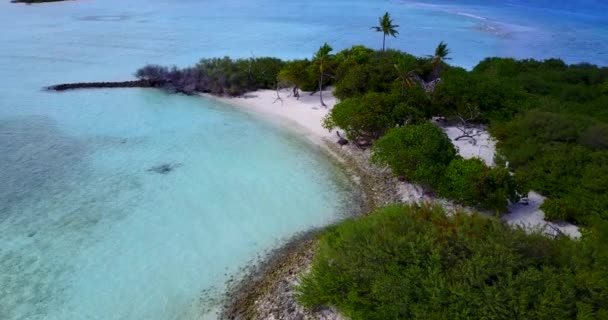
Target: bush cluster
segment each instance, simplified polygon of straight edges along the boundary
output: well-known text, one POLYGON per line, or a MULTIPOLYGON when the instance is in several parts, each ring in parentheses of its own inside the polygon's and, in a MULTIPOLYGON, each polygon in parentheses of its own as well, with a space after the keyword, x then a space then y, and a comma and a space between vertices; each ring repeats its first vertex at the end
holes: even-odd
POLYGON ((180 69, 175 67, 171 68, 155 65, 148 65, 138 70, 135 74, 137 78, 150 81, 156 86, 170 91, 191 94, 201 92, 219 95, 229 95, 234 96, 258 89, 271 89, 277 86, 277 75, 284 65, 283 61, 279 59, 268 57, 234 60, 228 57, 220 58, 203 59, 194 67, 180 69))
MULTIPOLYGON (((428 59, 418 58, 396 51, 379 52, 358 46, 336 53, 333 64, 335 94, 343 100, 330 113, 324 123, 327 128, 341 127, 351 139, 379 140, 393 128, 422 123, 432 115, 441 115, 449 119, 471 118, 471 123, 488 124, 491 132, 498 140, 499 160, 516 174, 513 179, 501 179, 505 170, 482 168, 469 161, 464 161, 484 180, 498 179, 500 185, 489 192, 477 192, 478 198, 473 202, 470 189, 467 196, 457 194, 456 188, 434 186, 440 194, 467 204, 475 203, 493 209, 505 206, 492 205, 512 199, 512 180, 518 181, 518 190, 535 190, 550 198, 543 207, 548 219, 568 221, 588 225, 597 218, 608 219, 608 177, 605 173, 608 162, 608 69, 587 64, 569 65, 558 59, 549 59, 544 61, 491 58, 482 61, 471 71, 446 65, 441 68, 441 80, 431 92, 424 92, 416 79, 429 80, 437 73, 428 59), (483 197, 495 198, 487 201, 483 197)), ((418 180, 409 175, 408 179, 429 184, 429 179, 418 180)), ((398 161, 384 162, 394 168, 398 161)), ((394 144, 395 150, 407 147, 394 144)), ((487 185, 474 187, 487 189, 487 185)))
POLYGON ((299 301, 309 308, 331 305, 353 320, 418 319, 608 319, 608 305, 605 294, 608 290, 608 253, 603 250, 608 231, 605 224, 596 232, 579 241, 563 238, 551 239, 539 234, 528 234, 520 229, 509 227, 496 220, 474 214, 459 213, 449 216, 439 207, 392 206, 379 210, 357 221, 349 220, 329 229, 322 237, 310 272, 304 278, 299 289, 299 301))
POLYGON ((465 205, 476 206, 493 211, 500 214, 505 212, 509 201, 516 202, 519 198, 519 192, 514 180, 506 168, 501 167, 491 168, 479 159, 463 159, 458 156, 451 141, 441 129, 432 123, 427 122, 419 125, 409 125, 391 130, 374 144, 372 160, 378 164, 390 166, 394 174, 436 190, 440 196, 451 199, 465 205))
POLYGON ((431 186, 437 186, 445 169, 456 156, 456 151, 450 140, 440 128, 428 122, 420 125, 410 125, 393 129, 374 144, 372 160, 377 163, 387 165, 391 167, 395 175, 399 176, 403 176, 409 180, 431 186))
POLYGON ((490 123, 491 132, 498 140, 498 149, 514 171, 517 180, 523 182, 526 188, 536 190, 549 198, 542 208, 548 219, 569 221, 589 226, 597 218, 608 219, 607 175, 608 159, 608 96, 604 90, 608 75, 608 69, 587 64, 567 65, 557 58, 543 61, 503 59, 494 58, 484 60, 469 74, 470 78, 493 79, 512 92, 503 98, 502 106, 517 106, 510 109, 516 112, 497 112, 493 110, 486 111, 485 117, 490 123))

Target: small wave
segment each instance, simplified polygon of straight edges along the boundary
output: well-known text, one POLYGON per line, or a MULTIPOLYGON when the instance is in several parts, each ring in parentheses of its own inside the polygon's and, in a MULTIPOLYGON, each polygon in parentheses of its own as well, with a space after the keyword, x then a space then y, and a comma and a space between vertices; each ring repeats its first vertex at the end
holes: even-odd
POLYGON ((92 16, 76 17, 75 18, 76 20, 85 21, 104 21, 108 22, 113 21, 121 21, 128 20, 130 17, 126 15, 90 15, 92 16))
POLYGON ((479 20, 488 20, 487 18, 473 14, 464 12, 456 12, 457 15, 463 16, 479 20))

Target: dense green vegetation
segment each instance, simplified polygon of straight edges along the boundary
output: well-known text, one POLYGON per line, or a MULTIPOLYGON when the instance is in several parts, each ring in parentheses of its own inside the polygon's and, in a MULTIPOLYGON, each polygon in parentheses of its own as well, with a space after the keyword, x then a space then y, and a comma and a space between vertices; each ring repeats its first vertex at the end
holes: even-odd
POLYGON ((489 122, 491 131, 498 140, 498 148, 514 172, 516 180, 525 188, 535 190, 550 198, 543 207, 548 218, 563 220, 589 225, 597 218, 608 219, 608 107, 608 95, 605 89, 608 78, 608 69, 585 64, 568 66, 559 60, 552 59, 544 61, 503 59, 494 58, 484 60, 470 72, 457 69, 446 70, 443 81, 437 86, 434 102, 437 108, 446 114, 471 106, 481 111, 479 121, 489 122))
MULTIPOLYGON (((508 164, 520 191, 535 190, 550 198, 543 207, 549 219, 564 220, 587 225, 597 218, 608 219, 608 104, 608 69, 585 64, 568 66, 556 58, 543 61, 494 58, 484 60, 471 71, 445 64, 449 50, 444 43, 440 43, 435 53, 427 58, 418 58, 393 50, 382 52, 358 46, 338 52, 334 58, 332 83, 335 95, 342 100, 331 112, 325 122, 327 129, 342 128, 354 142, 382 140, 382 136, 395 127, 419 124, 433 115, 441 115, 450 120, 466 120, 467 125, 488 124, 491 132, 498 139, 499 165, 508 164)), ((495 198, 496 202, 479 199, 473 202, 492 209, 504 207, 504 200, 495 198)), ((453 188, 439 192, 436 186, 428 185, 443 195, 471 205, 465 197, 457 196, 453 188)), ((392 144, 395 151, 409 146, 405 144, 392 144)))
POLYGON ((528 234, 522 230, 508 227, 496 220, 482 216, 460 213, 448 217, 440 207, 418 207, 394 206, 379 210, 357 221, 350 220, 330 229, 322 236, 311 272, 304 277, 300 289, 300 302, 309 307, 332 305, 352 319, 537 319, 557 320, 562 319, 608 319, 608 252, 604 250, 608 232, 605 224, 597 232, 577 241, 564 237, 552 239, 539 234, 528 234))

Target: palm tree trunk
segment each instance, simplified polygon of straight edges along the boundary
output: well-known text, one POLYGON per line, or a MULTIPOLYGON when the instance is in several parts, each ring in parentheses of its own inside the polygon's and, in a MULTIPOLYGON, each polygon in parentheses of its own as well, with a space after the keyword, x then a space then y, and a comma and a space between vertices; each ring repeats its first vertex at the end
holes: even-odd
POLYGON ((383 43, 382 52, 385 52, 385 44, 386 34, 383 34, 383 43))
POLYGON ((322 96, 323 90, 323 72, 321 72, 320 75, 319 82, 319 86, 320 100, 321 104, 323 107, 327 107, 323 100, 323 94, 322 96))

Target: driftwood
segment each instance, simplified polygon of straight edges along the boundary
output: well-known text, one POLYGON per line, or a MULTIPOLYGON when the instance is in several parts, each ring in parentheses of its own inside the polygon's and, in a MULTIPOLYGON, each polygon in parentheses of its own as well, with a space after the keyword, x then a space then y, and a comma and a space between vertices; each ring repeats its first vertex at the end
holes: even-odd
POLYGON ((555 233, 548 233, 548 234, 553 236, 556 237, 564 236, 565 235, 563 231, 560 230, 560 229, 549 223, 546 223, 543 228, 544 230, 547 226, 548 227, 555 233))
POLYGON ((280 95, 280 90, 281 88, 279 83, 277 82, 276 90, 276 94, 277 96, 275 100, 274 99, 273 104, 277 102, 277 101, 281 101, 281 106, 283 106, 283 100, 280 95))
POLYGON ((354 144, 360 149, 364 150, 372 146, 372 140, 367 138, 361 137, 356 139, 355 138, 354 144))
POLYGON ((459 124, 455 127, 463 133, 455 139, 456 141, 467 138, 472 140, 476 144, 477 140, 475 138, 481 135, 483 131, 478 131, 470 125, 470 122, 476 120, 481 114, 478 108, 469 106, 467 108, 469 114, 465 116, 459 113, 455 115, 459 123, 459 124))
POLYGON ((143 88, 156 87, 157 85, 147 80, 137 80, 135 81, 111 82, 94 82, 72 83, 60 84, 47 87, 44 89, 51 91, 63 91, 79 89, 109 88, 134 88, 138 87, 143 88))

